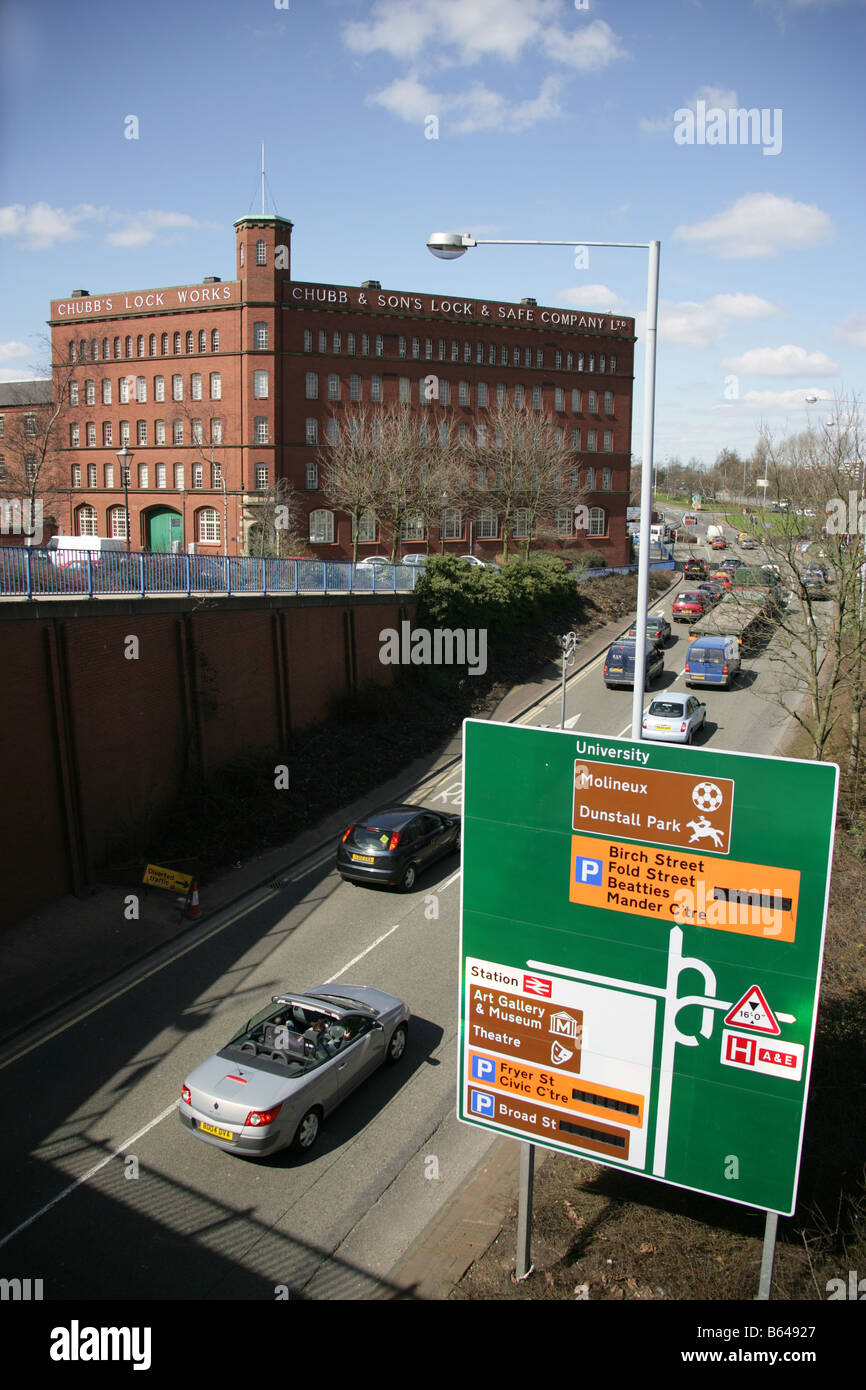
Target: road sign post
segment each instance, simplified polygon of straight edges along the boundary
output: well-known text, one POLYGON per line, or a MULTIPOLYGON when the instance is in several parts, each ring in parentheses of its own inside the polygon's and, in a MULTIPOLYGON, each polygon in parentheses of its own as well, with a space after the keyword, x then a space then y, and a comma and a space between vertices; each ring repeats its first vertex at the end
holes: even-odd
POLYGON ((468 720, 464 727, 464 812, 461 923, 461 1025, 459 1118, 508 1135, 682 1187, 784 1215, 794 1211, 823 946, 838 775, 836 766, 468 720))

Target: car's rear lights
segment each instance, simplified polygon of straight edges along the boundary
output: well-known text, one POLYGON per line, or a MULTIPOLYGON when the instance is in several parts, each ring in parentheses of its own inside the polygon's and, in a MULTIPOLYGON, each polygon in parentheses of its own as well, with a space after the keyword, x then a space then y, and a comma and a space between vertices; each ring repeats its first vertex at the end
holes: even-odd
POLYGON ((726 663, 723 667, 722 673, 723 675, 727 675, 729 671, 728 665, 726 663))
POLYGON ((642 722, 642 726, 645 730, 647 727, 647 721, 645 717, 642 722))
POLYGON ((690 672, 690 666, 688 662, 686 662, 685 665, 685 673, 687 676, 690 672))
POLYGON ((349 826, 342 836, 342 843, 345 843, 352 832, 355 829, 354 824, 349 826))
POLYGON ((687 728, 687 723, 685 720, 681 725, 680 731, 681 733, 685 733, 687 728))
POLYGON ((604 675, 606 676, 608 673, 608 666, 606 663, 604 666, 604 675))
POLYGON ((191 1092, 189 1087, 184 1084, 181 1091, 181 1098, 186 1105, 191 1105, 191 1092))
POLYGON ((245 1125, 249 1126, 258 1127, 271 1124, 274 1120, 282 1108, 282 1103, 267 1110, 256 1110, 250 1111, 245 1120, 245 1125))
POLYGON ((393 832, 388 847, 388 852, 393 852, 397 847, 400 842, 401 836, 401 832, 393 832))

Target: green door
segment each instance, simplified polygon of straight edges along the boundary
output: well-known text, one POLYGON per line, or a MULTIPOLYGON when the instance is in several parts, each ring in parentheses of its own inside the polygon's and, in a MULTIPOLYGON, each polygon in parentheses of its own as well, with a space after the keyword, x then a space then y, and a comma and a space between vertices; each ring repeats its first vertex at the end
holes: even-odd
POLYGON ((148 548, 154 552, 171 553, 173 541, 183 542, 182 516, 170 508, 158 508, 149 513, 147 522, 148 548))

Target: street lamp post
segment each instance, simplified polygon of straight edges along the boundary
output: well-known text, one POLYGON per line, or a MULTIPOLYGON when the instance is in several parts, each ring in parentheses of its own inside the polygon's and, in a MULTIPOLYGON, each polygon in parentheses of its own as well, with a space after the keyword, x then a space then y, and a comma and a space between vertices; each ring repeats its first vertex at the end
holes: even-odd
POLYGON ((508 240, 475 238, 467 233, 432 233, 427 243, 428 250, 440 259, 453 260, 463 255, 467 249, 482 245, 579 246, 648 250, 648 272, 640 515, 640 533, 642 540, 639 550, 635 667, 631 737, 637 741, 641 738, 643 703, 646 674, 646 626, 648 611, 649 587, 650 535, 652 503, 656 347, 657 331, 660 242, 637 243, 573 240, 568 241, 527 239, 508 240))
POLYGON ((130 549, 130 524, 128 498, 129 478, 131 463, 134 456, 133 451, 129 450, 125 441, 122 447, 116 454, 121 466, 121 472, 124 488, 126 552, 128 556, 130 549))
MULTIPOLYGON (((646 675, 646 632, 649 590, 650 537, 652 505, 655 379, 660 242, 625 243, 523 239, 517 240, 478 240, 468 234, 452 233, 433 233, 427 243, 428 249, 440 259, 451 260, 463 255, 467 249, 480 245, 585 246, 649 250, 643 432, 640 514, 641 544, 639 550, 635 664, 631 737, 636 740, 641 739, 643 703, 646 675)), ((534 1145, 522 1140, 521 1151, 516 1278, 523 1281, 532 1271, 530 1242, 534 1154, 534 1145)), ((563 644, 563 684, 565 678, 566 652, 563 644)))

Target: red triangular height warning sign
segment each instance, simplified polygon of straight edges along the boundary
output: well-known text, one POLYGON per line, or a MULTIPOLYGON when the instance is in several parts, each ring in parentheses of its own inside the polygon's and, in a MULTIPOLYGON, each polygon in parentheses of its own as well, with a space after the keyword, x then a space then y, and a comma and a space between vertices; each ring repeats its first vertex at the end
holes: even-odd
POLYGON ((781 1029, 764 996, 759 987, 753 985, 732 1008, 725 1018, 725 1023, 736 1027, 749 1028, 765 1034, 780 1035, 781 1029))

